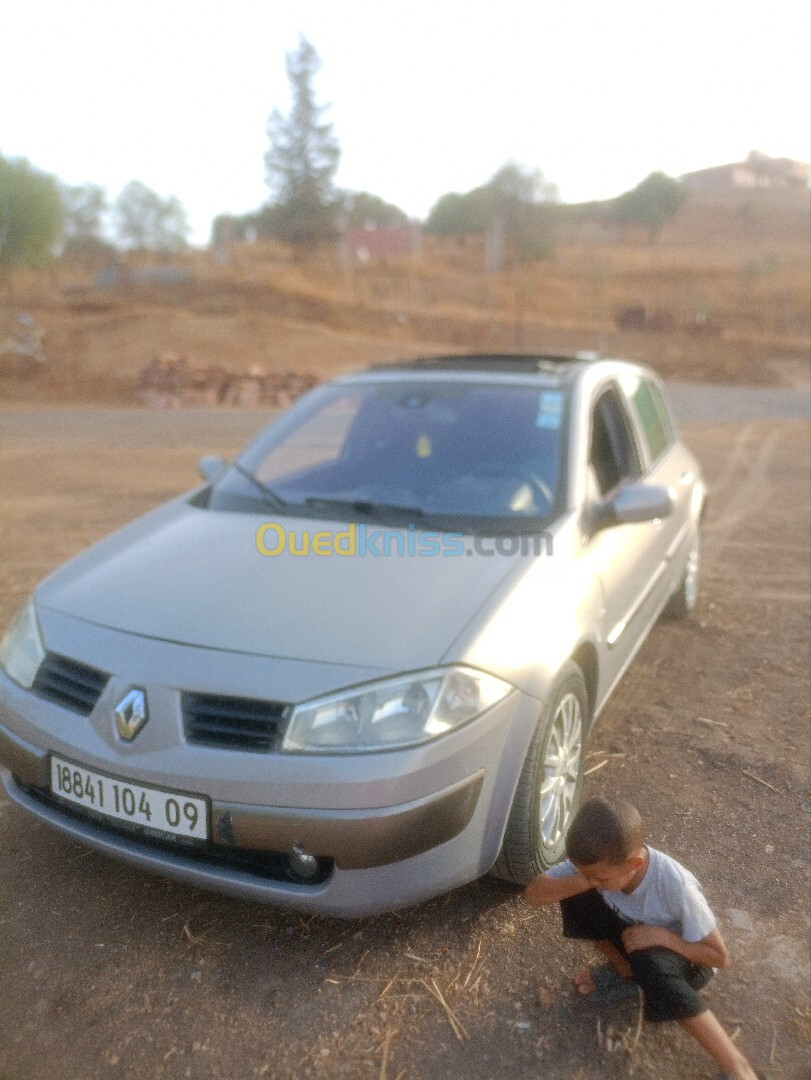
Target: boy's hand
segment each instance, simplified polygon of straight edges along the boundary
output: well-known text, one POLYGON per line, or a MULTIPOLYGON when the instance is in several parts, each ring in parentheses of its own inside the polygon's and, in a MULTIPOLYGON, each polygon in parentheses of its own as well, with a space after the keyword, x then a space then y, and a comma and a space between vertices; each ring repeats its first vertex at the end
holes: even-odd
POLYGON ((673 943, 677 936, 665 928, 641 924, 630 927, 622 933, 622 941, 627 952, 633 952, 643 949, 657 947, 663 947, 673 950, 673 943))
POLYGON ((622 934, 622 942, 626 952, 631 953, 644 949, 656 947, 664 947, 682 956, 692 964, 721 968, 727 966, 729 959, 725 944, 717 927, 701 941, 690 943, 665 928, 640 924, 629 927, 622 934))

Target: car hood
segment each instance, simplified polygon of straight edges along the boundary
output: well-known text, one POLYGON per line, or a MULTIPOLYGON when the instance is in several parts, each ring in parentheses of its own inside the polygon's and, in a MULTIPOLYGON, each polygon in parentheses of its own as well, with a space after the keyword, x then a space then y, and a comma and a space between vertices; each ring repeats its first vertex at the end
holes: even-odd
MULTIPOLYGON (((37 593, 38 603, 63 614, 128 633, 187 645, 274 657, 378 668, 387 672, 417 669, 439 663, 453 641, 468 628, 495 588, 515 567, 516 560, 467 553, 437 555, 373 554, 383 544, 356 544, 356 554, 296 555, 287 550, 273 557, 259 554, 256 530, 267 520, 257 515, 203 510, 178 499, 88 549, 45 581, 37 593)), ((348 525, 304 519, 277 519, 300 548, 304 535, 346 533, 348 525)), ((413 531, 366 526, 367 541, 373 533, 402 534, 405 548, 421 535, 413 531)), ((336 546, 329 538, 320 542, 324 551, 336 546)), ((343 551, 348 539, 336 544, 343 551)))

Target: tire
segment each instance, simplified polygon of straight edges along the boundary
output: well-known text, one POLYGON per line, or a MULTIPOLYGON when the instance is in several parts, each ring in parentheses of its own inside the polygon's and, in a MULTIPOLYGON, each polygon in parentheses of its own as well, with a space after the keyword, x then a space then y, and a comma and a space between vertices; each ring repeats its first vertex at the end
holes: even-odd
POLYGON ((540 718, 522 769, 507 825, 501 852, 491 872, 496 876, 518 884, 524 884, 559 861, 565 855, 565 835, 578 806, 582 787, 585 738, 588 730, 589 699, 582 671, 572 662, 567 662, 559 676, 548 707, 540 718))
POLYGON ((696 526, 692 539, 683 576, 678 587, 671 597, 666 606, 665 611, 667 616, 675 619, 688 617, 695 610, 698 600, 701 571, 701 555, 702 547, 700 526, 696 526))

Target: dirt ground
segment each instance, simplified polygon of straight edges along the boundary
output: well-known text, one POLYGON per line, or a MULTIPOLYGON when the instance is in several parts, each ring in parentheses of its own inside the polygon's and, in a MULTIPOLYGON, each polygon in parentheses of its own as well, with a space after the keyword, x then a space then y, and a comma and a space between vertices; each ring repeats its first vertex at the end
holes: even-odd
MULTIPOLYGON (((639 1026, 636 1003, 598 1009, 576 998, 569 974, 590 954, 585 946, 560 940, 557 913, 528 908, 514 889, 487 878, 414 909, 355 922, 301 916, 176 885, 108 860, 39 825, 0 797, 0 1079, 4 1080, 126 1078, 424 1080, 492 1080, 500 1078, 707 1080, 717 1075, 710 1062, 678 1027, 639 1026)), ((811 1034, 807 851, 809 815, 809 433, 806 421, 774 420, 689 425, 684 432, 701 460, 710 484, 703 595, 694 619, 658 624, 593 731, 586 790, 637 802, 648 823, 650 841, 683 861, 702 880, 734 959, 707 988, 712 1007, 768 1080, 808 1077, 811 1034)), ((97 537, 196 482, 195 461, 202 452, 232 453, 265 419, 259 412, 220 410, 216 413, 17 408, 0 414, 0 623, 2 627, 42 575, 97 537)))

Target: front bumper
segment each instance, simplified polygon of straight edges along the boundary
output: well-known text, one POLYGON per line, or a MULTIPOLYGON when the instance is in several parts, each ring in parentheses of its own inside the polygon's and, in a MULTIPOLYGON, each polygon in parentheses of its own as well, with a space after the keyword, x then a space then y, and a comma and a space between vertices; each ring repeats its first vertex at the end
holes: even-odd
POLYGON ((122 751, 100 738, 92 723, 77 725, 75 717, 21 689, 0 675, 0 770, 7 795, 20 807, 77 840, 134 865, 199 886, 296 909, 330 915, 359 916, 406 906, 456 887, 486 872, 498 855, 515 785, 538 714, 538 702, 516 691, 472 724, 437 742, 405 751, 328 758, 312 755, 222 753, 193 747, 176 747, 140 756, 127 747, 122 751), (211 841, 201 848, 98 820, 50 795, 49 753, 62 754, 135 783, 168 784, 207 796, 211 807, 211 841), (295 849, 318 857, 324 870, 314 882, 301 882, 290 872, 288 858, 295 849), (300 797, 309 772, 312 781, 307 805, 300 797), (267 771, 266 783, 257 785, 257 762, 267 771), (285 795, 282 805, 268 805, 274 795, 285 795), (246 784, 246 770, 255 777, 246 784))
MULTIPOLYGON (((212 843, 226 850, 233 849, 290 854, 294 848, 331 861, 340 869, 369 869, 416 856, 454 838, 470 824, 483 785, 484 771, 480 771, 434 795, 404 804, 365 810, 319 810, 249 805, 211 800, 212 843)), ((11 798, 54 823, 68 817, 81 820, 80 813, 48 794, 50 775, 48 754, 0 727, 0 764, 12 777, 5 787, 11 798), (34 806, 50 808, 50 813, 34 810, 34 806)), ((115 829, 115 822, 108 822, 106 827, 115 829)))

